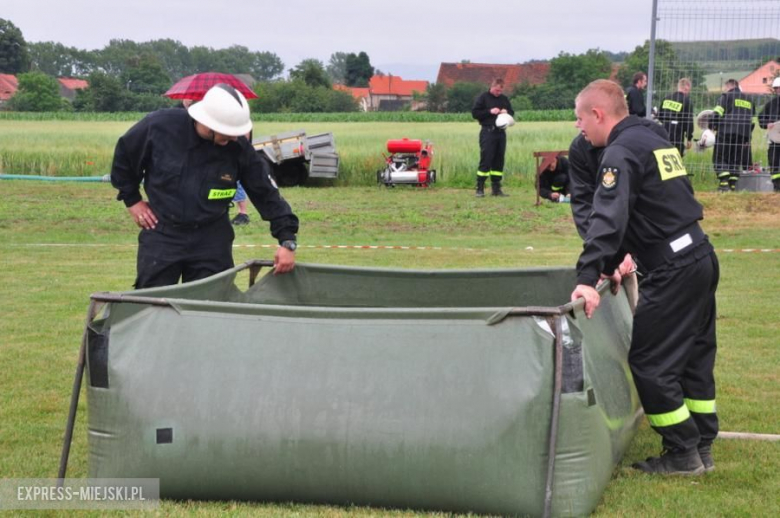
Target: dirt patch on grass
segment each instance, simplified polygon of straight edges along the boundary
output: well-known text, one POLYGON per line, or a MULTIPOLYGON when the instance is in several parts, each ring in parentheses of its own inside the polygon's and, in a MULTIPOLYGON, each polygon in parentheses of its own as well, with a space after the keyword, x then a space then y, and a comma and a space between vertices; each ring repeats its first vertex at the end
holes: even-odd
POLYGON ((704 216, 709 227, 715 226, 721 231, 726 232, 748 228, 775 228, 780 229, 780 194, 768 193, 739 193, 731 194, 701 193, 696 195, 704 207, 704 216))

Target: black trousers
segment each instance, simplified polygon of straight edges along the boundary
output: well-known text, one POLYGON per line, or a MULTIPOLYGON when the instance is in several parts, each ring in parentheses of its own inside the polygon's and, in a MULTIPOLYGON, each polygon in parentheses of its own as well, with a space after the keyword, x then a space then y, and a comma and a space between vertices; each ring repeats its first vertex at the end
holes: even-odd
POLYGON ((776 175, 780 174, 780 144, 774 143, 770 143, 768 147, 768 163, 771 175, 776 175))
POLYGON ((734 176, 738 176, 743 171, 748 169, 753 163, 751 144, 750 138, 734 134, 722 135, 718 134, 713 154, 713 163, 716 173, 723 173, 727 172, 734 176))
POLYGON ((197 228, 171 225, 160 221, 154 230, 141 230, 138 238, 137 275, 135 285, 136 289, 177 284, 181 278, 182 282, 189 282, 201 279, 233 267, 232 244, 235 237, 227 213, 214 222, 197 228))
MULTIPOLYGON (((479 134, 480 154, 480 160, 478 170, 486 176, 492 172, 503 172, 506 146, 506 134, 504 130, 483 126, 479 134)), ((490 175, 497 176, 500 180, 500 175, 490 175)))
POLYGON ((719 263, 712 247, 706 239, 689 251, 648 273, 640 286, 638 303, 634 319, 629 363, 645 413, 654 429, 661 435, 664 448, 675 451, 688 451, 709 446, 718 434, 718 421, 715 409, 715 382, 713 373, 716 353, 715 294, 719 279, 719 263))
POLYGON ((670 142, 677 148, 681 156, 684 156, 686 148, 685 145, 685 138, 684 127, 682 124, 678 124, 664 123, 664 127, 668 133, 670 142))

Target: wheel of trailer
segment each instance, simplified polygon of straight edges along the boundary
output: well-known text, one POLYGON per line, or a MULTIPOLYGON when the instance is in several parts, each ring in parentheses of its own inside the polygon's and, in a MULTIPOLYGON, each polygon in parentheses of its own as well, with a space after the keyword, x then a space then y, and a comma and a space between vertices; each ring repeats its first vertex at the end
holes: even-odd
POLYGON ((304 184, 308 178, 309 173, 305 163, 301 162, 295 162, 291 163, 287 162, 287 163, 278 164, 274 166, 273 171, 274 177, 276 182, 279 187, 290 187, 304 184))

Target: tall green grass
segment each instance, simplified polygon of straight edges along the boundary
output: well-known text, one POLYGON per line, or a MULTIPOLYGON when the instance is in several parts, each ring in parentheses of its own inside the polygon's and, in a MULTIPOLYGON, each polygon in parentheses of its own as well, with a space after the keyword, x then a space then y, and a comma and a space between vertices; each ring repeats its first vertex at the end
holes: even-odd
MULTIPOLYGON (((310 133, 333 132, 341 161, 339 178, 327 185, 354 186, 376 185, 376 171, 384 167, 387 140, 405 137, 431 141, 434 145, 433 167, 437 170, 439 185, 461 187, 473 185, 479 158, 478 134, 480 129, 475 121, 459 122, 368 122, 364 123, 290 120, 284 121, 256 120, 253 133, 258 136, 300 129, 310 133)), ((137 113, 137 118, 125 121, 108 119, 100 121, 74 120, 13 120, 0 118, 0 173, 54 176, 100 176, 109 172, 116 140, 143 115, 137 113)), ((572 121, 564 122, 520 122, 507 131, 507 146, 504 182, 509 186, 531 185, 535 178, 536 163, 532 152, 546 150, 567 150, 577 131, 572 121)), ((686 166, 695 177, 698 188, 711 189, 716 185, 712 169, 712 149, 703 153, 687 152, 685 158, 686 166)), ((753 141, 754 161, 766 163, 766 144, 762 130, 756 129, 753 141)), ((376 113, 367 115, 382 116, 387 114, 376 113)))
MULTIPOLYGON (((328 113, 252 113, 252 120, 260 122, 395 122, 473 122, 471 113, 438 113, 398 111, 396 112, 350 112, 328 113)), ((104 121, 137 121, 146 113, 134 112, 100 113, 68 112, 0 112, 0 120, 46 121, 51 120, 106 122, 104 121)), ((555 121, 573 121, 575 117, 572 108, 567 110, 530 110, 518 111, 515 115, 515 120, 528 122, 555 121)))

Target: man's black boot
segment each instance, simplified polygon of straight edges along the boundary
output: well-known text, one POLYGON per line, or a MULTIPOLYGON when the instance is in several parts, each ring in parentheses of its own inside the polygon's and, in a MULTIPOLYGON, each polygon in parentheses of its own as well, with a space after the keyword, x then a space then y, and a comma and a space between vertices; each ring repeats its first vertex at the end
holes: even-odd
POLYGON ((479 176, 477 179, 476 197, 483 197, 485 196, 484 189, 486 181, 486 177, 479 176))
POLYGON ((503 192, 501 188, 501 180, 492 180, 491 182, 492 194, 494 196, 504 197, 509 196, 509 195, 503 192))
POLYGON ((704 471, 707 473, 714 471, 715 467, 714 461, 711 450, 711 446, 699 446, 698 452, 702 463, 704 467, 704 471))
POLYGON ((698 451, 694 450, 687 452, 675 452, 666 450, 658 457, 650 457, 644 461, 633 464, 632 467, 649 474, 677 475, 692 476, 700 475, 705 472, 705 467, 703 464, 698 451))

